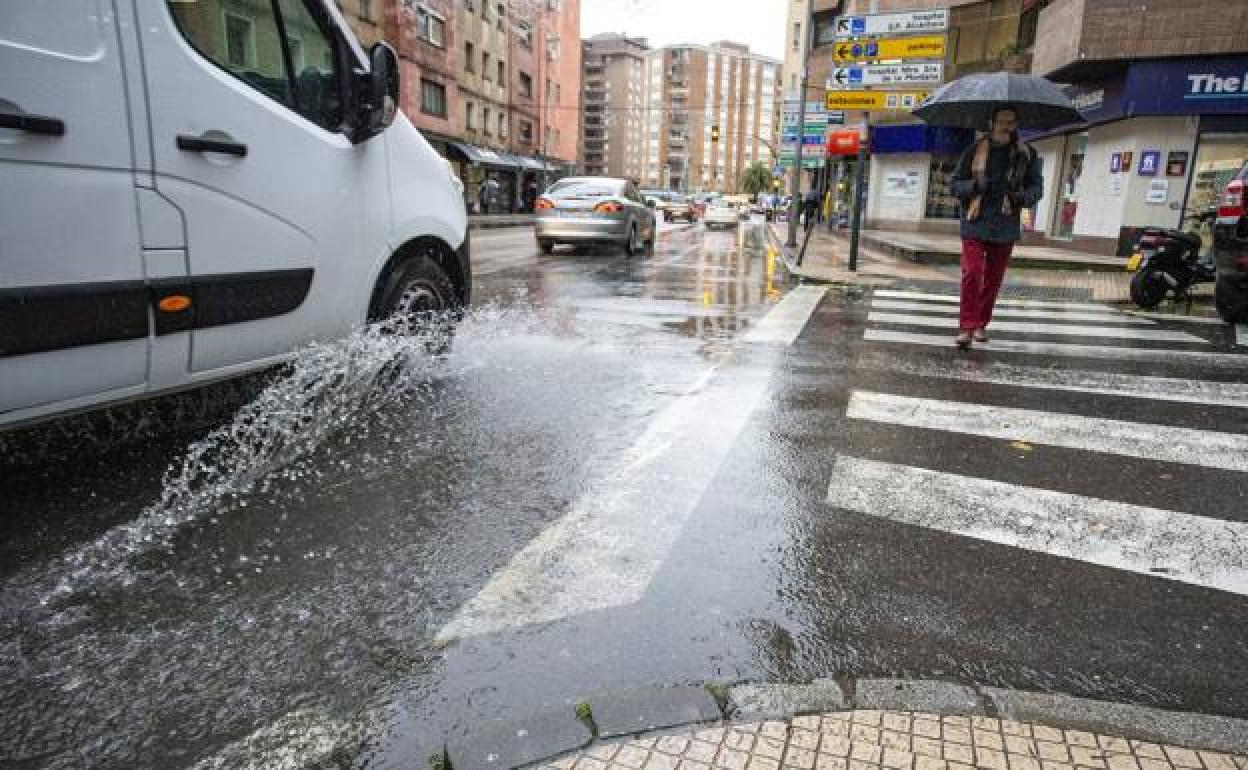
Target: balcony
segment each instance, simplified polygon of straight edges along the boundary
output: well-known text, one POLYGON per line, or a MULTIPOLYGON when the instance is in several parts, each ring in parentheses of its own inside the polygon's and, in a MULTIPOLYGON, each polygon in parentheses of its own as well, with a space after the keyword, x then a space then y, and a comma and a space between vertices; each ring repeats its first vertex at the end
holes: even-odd
POLYGON ((1120 68, 1133 59, 1240 53, 1248 49, 1248 3, 1229 3, 1225 0, 1101 0, 1094 3, 1083 0, 1056 0, 1040 12, 1035 35, 1036 42, 1030 72, 1061 81, 1075 81, 1094 77, 1120 68))

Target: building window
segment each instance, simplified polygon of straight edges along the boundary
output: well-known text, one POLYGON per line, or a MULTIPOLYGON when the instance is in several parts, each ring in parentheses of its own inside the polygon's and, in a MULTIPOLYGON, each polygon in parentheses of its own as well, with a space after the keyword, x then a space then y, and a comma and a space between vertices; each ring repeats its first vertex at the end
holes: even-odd
POLYGON ((421 79, 421 110, 425 114, 441 118, 445 118, 447 114, 446 91, 443 85, 429 80, 421 79))
POLYGON ((485 135, 490 136, 490 126, 491 112, 489 107, 482 107, 482 124, 485 135))
POLYGON ((497 83, 500 85, 505 85, 507 81, 506 74, 505 62, 501 60, 497 62, 497 83))
POLYGON ((532 27, 526 22, 521 22, 517 24, 516 33, 521 46, 531 50, 532 46, 532 27))
POLYGON ((439 47, 443 47, 445 39, 445 21, 443 17, 421 4, 416 10, 417 20, 416 28, 418 37, 439 47))
POLYGON ((521 120, 519 123, 519 129, 521 142, 525 144, 531 144, 533 140, 533 126, 531 121, 525 120, 521 120))
POLYGON ((226 62, 230 67, 245 68, 254 66, 255 56, 254 24, 251 19, 227 12, 224 16, 225 22, 226 62))
POLYGON ((499 137, 504 139, 507 138, 507 116, 504 114, 498 114, 498 133, 499 137))
POLYGON ((497 27, 500 31, 504 29, 506 14, 506 9, 504 3, 497 3, 497 27))
POLYGON ((801 23, 796 21, 793 25, 792 50, 795 52, 800 52, 801 48, 801 23))
POLYGON ((561 103, 561 85, 556 83, 555 90, 555 100, 554 102, 556 105, 561 103))
POLYGON ((475 130, 475 104, 468 100, 465 104, 465 126, 467 130, 475 130))
POLYGON ((372 0, 359 0, 358 15, 361 19, 372 22, 373 20, 372 0))
POLYGON ((464 67, 466 72, 471 73, 475 73, 475 51, 473 43, 466 40, 464 50, 464 67))
POLYGON ((527 73, 521 72, 519 75, 520 94, 525 97, 532 97, 533 93, 533 84, 531 76, 527 73))
POLYGON ((482 52, 482 69, 481 73, 483 80, 488 82, 490 78, 490 54, 487 52, 482 52))

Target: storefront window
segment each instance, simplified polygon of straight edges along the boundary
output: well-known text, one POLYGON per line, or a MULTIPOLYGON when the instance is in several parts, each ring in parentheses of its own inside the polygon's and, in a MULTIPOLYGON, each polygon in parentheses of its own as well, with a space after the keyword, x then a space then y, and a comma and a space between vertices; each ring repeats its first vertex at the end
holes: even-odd
POLYGON ((1079 180, 1083 172, 1088 136, 1086 132, 1069 137, 1067 150, 1057 188, 1057 204, 1053 234, 1055 238, 1072 239, 1078 204, 1077 188, 1079 180))
POLYGON ((1207 134, 1201 136, 1193 168, 1192 179, 1187 205, 1189 211, 1200 212, 1217 205, 1218 197, 1227 184, 1248 162, 1248 135, 1211 135, 1207 134))

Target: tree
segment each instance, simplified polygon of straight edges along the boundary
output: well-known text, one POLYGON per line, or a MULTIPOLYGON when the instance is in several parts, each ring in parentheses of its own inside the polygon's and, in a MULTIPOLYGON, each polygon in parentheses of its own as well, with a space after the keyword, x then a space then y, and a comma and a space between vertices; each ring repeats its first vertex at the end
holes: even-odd
POLYGON ((742 174, 741 187, 744 192, 751 195, 769 191, 772 183, 772 175, 769 169, 761 162, 753 162, 742 174))

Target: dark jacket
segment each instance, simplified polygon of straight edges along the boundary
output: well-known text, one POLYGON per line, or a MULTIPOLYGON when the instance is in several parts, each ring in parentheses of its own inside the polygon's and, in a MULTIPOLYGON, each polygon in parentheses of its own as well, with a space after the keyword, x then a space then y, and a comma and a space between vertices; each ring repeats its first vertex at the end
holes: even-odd
POLYGON ((972 164, 978 142, 972 144, 962 155, 956 168, 952 185, 954 194, 962 203, 961 222, 961 237, 992 242, 1013 242, 1021 239, 1020 210, 1037 204, 1043 194, 1043 180, 1035 150, 1028 145, 1020 144, 1014 152, 1010 145, 992 145, 989 150, 986 170, 982 179, 977 180, 972 172, 972 164), (973 200, 980 195, 978 216, 969 220, 967 212, 973 200), (1008 196, 1009 206, 1005 205, 1008 196))

